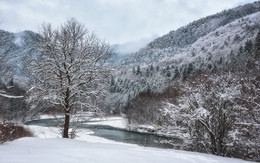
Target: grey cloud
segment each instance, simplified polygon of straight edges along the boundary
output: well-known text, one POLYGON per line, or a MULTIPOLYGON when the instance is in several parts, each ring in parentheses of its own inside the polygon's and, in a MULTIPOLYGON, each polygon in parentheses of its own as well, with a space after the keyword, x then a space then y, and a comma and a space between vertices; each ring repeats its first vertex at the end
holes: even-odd
POLYGON ((51 23, 56 26, 64 22, 68 17, 75 17, 87 27, 101 38, 106 40, 112 44, 130 42, 150 37, 155 34, 163 35, 174 29, 187 24, 192 21, 220 11, 229 8, 245 3, 252 2, 255 0, 191 0, 110 0, 40 0, 1 0, 0 11, 0 28, 8 31, 17 32, 24 30, 32 30, 37 32, 40 25, 44 22, 51 23))

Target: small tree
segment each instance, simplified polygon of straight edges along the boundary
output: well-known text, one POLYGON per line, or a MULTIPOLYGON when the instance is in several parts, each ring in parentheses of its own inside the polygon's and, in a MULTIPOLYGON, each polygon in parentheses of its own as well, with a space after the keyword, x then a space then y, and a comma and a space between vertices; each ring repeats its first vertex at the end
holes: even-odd
POLYGON ((134 66, 132 72, 134 75, 135 73, 136 72, 134 66))
POLYGON ((253 48, 253 45, 252 40, 247 40, 245 43, 245 45, 244 52, 251 53, 253 48))
POLYGON ((40 42, 40 47, 38 59, 32 62, 30 66, 30 70, 35 79, 34 90, 33 88, 31 99, 42 99, 50 104, 58 107, 64 111, 64 121, 62 133, 63 138, 69 138, 70 120, 71 113, 74 112, 77 107, 82 107, 96 111, 97 112, 96 101, 100 95, 104 94, 105 88, 110 80, 107 80, 110 71, 105 64, 109 55, 108 51, 109 49, 109 45, 99 40, 94 34, 90 34, 86 28, 74 19, 70 19, 65 24, 60 26, 60 28, 53 30, 50 24, 48 25, 43 25, 43 29, 41 34, 42 38, 40 42))
POLYGON ((136 71, 136 75, 140 75, 138 74, 142 75, 142 74, 139 64, 136 71))

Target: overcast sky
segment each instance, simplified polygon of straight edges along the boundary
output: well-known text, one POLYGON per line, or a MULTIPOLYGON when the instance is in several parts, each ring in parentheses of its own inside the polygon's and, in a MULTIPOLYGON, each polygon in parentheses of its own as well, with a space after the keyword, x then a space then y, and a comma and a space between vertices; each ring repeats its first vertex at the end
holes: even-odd
POLYGON ((164 35, 170 31, 178 28, 200 18, 246 3, 252 2, 255 0, 0 0, 0 29, 1 29, 13 32, 19 32, 25 30, 31 30, 38 33, 40 25, 44 22, 53 24, 55 26, 65 22, 68 18, 73 17, 77 18, 79 22, 83 23, 89 30, 97 34, 101 38, 112 44, 132 42, 143 40, 150 40, 153 38, 164 35))

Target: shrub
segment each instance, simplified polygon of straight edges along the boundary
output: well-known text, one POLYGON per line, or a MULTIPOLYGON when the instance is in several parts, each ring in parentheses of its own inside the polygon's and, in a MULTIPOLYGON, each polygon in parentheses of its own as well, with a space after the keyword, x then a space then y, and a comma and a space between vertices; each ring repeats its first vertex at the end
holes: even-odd
POLYGON ((24 126, 15 125, 17 124, 6 122, 4 122, 0 124, 0 143, 3 143, 7 141, 11 141, 22 137, 31 137, 33 136, 32 132, 28 129, 23 127, 24 126))

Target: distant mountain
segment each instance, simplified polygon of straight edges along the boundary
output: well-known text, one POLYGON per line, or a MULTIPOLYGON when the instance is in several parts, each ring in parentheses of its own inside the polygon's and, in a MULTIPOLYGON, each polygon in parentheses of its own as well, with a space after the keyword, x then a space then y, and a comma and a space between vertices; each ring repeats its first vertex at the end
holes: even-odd
MULTIPOLYGON (((172 31, 165 35, 156 39, 148 44, 146 47, 131 55, 125 59, 121 62, 121 66, 125 68, 131 68, 135 67, 139 65, 142 66, 151 64, 156 63, 162 60, 166 57, 171 57, 181 53, 189 48, 196 42, 203 37, 214 31, 217 31, 221 27, 223 27, 232 22, 241 18, 240 22, 243 22, 242 18, 246 16, 260 11, 260 1, 248 4, 231 9, 222 11, 222 12, 200 19, 189 24, 176 30, 177 31, 172 31)), ((249 29, 255 28, 255 25, 259 22, 247 22, 247 24, 240 23, 239 25, 245 25, 241 28, 251 28, 249 29)), ((223 33, 216 33, 216 35, 223 35, 223 33)), ((195 52, 189 51, 190 54, 195 52)), ((220 40, 216 37, 215 39, 220 40)), ((205 49, 207 46, 205 44, 205 49)), ((243 39, 243 37, 240 38, 243 39)))
POLYGON ((19 83, 21 85, 26 85, 29 79, 27 71, 27 67, 30 62, 35 56, 37 52, 37 43, 40 37, 40 35, 31 31, 25 31, 18 33, 11 33, 6 31, 0 30, 0 57, 2 60, 0 69, 1 77, 1 78, 5 83, 9 82, 12 78, 15 83, 19 83))

